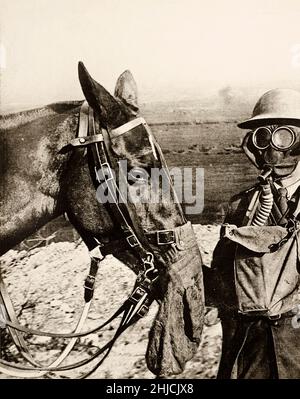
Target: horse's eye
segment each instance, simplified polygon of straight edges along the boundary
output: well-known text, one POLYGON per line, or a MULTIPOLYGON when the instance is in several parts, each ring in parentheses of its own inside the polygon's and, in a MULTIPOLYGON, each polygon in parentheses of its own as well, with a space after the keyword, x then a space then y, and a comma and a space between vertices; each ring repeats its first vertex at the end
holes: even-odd
POLYGON ((128 173, 128 182, 131 183, 145 183, 147 182, 149 178, 149 174, 146 169, 138 167, 133 167, 128 173))

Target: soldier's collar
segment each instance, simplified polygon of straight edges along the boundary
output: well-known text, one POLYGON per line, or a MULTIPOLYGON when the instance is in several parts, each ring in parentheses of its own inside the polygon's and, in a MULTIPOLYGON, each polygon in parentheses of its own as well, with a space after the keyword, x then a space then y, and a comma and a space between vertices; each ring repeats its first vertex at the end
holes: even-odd
POLYGON ((276 187, 280 187, 289 188, 295 185, 296 186, 295 189, 299 186, 300 182, 300 163, 298 162, 296 167, 294 171, 289 175, 280 179, 274 181, 276 187))

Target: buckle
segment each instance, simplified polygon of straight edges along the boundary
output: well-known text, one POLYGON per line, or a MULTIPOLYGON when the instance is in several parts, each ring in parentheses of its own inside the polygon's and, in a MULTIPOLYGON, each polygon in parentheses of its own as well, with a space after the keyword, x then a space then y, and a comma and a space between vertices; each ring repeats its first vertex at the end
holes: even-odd
POLYGON ((130 296, 129 298, 132 302, 137 303, 140 301, 143 296, 147 295, 147 293, 142 287, 138 286, 133 292, 130 296))
POLYGON ((129 324, 136 315, 140 317, 141 318, 142 317, 148 312, 149 308, 149 302, 151 305, 151 301, 150 303, 148 297, 148 292, 140 286, 137 286, 127 300, 133 304, 127 309, 127 310, 124 315, 124 319, 122 321, 122 325, 129 325, 129 324))
POLYGON ((133 248, 139 245, 139 243, 135 235, 131 234, 133 235, 131 235, 127 237, 126 238, 127 241, 130 246, 131 247, 133 248))
POLYGON ((139 310, 138 309, 137 315, 142 318, 143 317, 148 313, 149 309, 149 307, 147 305, 143 304, 139 310))
POLYGON ((113 176, 112 171, 110 165, 106 162, 104 163, 102 163, 101 166, 102 171, 104 171, 105 175, 106 176, 102 176, 105 178, 105 181, 108 181, 113 179, 113 176))
POLYGON ((143 275, 145 279, 146 280, 151 282, 152 284, 159 276, 158 270, 155 268, 154 263, 154 257, 152 253, 148 252, 146 256, 147 257, 143 259, 144 270, 144 274, 143 275))
POLYGON ((94 276, 88 275, 85 280, 84 284, 84 288, 87 290, 93 291, 94 290, 95 278, 94 276))
POLYGON ((144 257, 143 259, 143 263, 145 270, 146 271, 154 268, 154 255, 152 253, 148 252, 147 251, 145 259, 144 257))
POLYGON ((159 230, 161 231, 157 231, 157 244, 160 245, 164 245, 171 244, 175 242, 175 234, 174 230, 159 230))

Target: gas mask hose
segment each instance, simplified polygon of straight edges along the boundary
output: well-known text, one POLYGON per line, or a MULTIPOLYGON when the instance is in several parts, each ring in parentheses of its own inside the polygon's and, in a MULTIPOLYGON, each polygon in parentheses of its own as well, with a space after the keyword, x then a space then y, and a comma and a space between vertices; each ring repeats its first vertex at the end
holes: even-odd
POLYGON ((251 224, 254 226, 261 226, 265 225, 268 219, 272 209, 274 200, 269 180, 269 177, 272 172, 272 169, 268 169, 262 173, 258 178, 261 183, 261 193, 259 198, 260 202, 259 207, 255 215, 251 224))

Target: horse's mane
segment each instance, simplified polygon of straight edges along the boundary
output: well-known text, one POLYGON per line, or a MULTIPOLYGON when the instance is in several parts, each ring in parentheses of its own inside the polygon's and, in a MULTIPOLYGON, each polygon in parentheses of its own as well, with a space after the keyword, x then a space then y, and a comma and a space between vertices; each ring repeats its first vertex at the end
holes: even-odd
POLYGON ((23 111, 2 115, 0 115, 0 129, 5 130, 13 128, 30 122, 36 119, 51 115, 56 114, 64 113, 80 106, 83 101, 67 101, 61 102, 54 103, 41 107, 30 110, 23 111))

